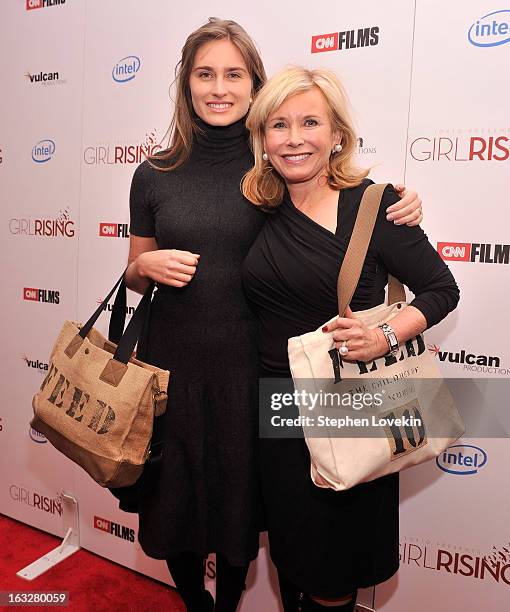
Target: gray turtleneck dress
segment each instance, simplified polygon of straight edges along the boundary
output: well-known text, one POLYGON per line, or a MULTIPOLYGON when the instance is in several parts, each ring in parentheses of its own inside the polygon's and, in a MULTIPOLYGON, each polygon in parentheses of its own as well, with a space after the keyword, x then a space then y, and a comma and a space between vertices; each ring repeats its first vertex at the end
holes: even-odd
POLYGON ((240 179, 253 163, 243 119, 228 127, 213 127, 199 121, 204 132, 194 138, 191 157, 184 165, 168 173, 155 169, 146 160, 137 168, 133 177, 130 198, 130 233, 142 237, 155 237, 159 248, 186 250, 201 255, 194 279, 184 289, 158 285, 151 308, 150 318, 139 345, 139 355, 147 361, 171 371, 167 412, 155 422, 156 436, 163 441, 163 459, 153 487, 144 487, 143 476, 139 488, 139 541, 145 553, 154 558, 170 558, 184 551, 191 551, 204 556, 211 552, 222 553, 232 565, 244 565, 256 556, 258 551, 259 507, 255 453, 257 444, 257 378, 256 321, 244 298, 241 275, 242 263, 265 220, 265 215, 250 204, 240 193, 240 179))

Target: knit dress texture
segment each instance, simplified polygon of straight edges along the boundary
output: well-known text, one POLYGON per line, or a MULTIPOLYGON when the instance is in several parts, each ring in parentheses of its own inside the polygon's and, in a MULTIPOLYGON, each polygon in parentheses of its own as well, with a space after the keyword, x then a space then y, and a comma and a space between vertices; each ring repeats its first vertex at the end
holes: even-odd
POLYGON ((259 500, 255 457, 257 445, 257 379, 256 320, 245 299, 241 276, 242 262, 265 221, 265 215, 250 204, 240 193, 240 178, 254 164, 243 119, 227 127, 214 127, 197 120, 203 131, 194 137, 191 158, 179 168, 165 173, 145 161, 137 168, 133 177, 130 198, 130 233, 142 237, 155 237, 159 249, 177 249, 199 254, 200 258, 193 280, 183 289, 159 284, 154 296, 149 319, 139 344, 141 358, 171 372, 167 410, 155 423, 155 435, 163 441, 163 459, 153 486, 144 489, 142 477, 138 502, 139 522, 139 541, 145 553, 154 558, 171 558, 186 550, 205 556, 211 552, 222 553, 232 565, 245 565, 258 554, 259 500))

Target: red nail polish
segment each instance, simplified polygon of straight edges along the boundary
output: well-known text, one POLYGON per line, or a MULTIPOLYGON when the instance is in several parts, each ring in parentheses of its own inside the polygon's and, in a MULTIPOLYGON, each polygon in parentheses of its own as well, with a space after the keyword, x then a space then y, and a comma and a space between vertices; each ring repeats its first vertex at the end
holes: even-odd
POLYGON ((329 327, 326 326, 322 327, 322 331, 325 332, 329 331, 328 330, 328 328, 329 327))

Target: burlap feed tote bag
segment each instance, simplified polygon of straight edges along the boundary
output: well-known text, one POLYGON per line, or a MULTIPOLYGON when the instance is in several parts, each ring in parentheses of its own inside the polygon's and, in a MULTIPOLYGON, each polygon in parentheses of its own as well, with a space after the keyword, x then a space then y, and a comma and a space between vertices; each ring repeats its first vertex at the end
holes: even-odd
MULTIPOLYGON (((369 363, 344 361, 333 343, 332 334, 321 332, 322 326, 315 331, 288 340, 288 350, 290 366, 296 392, 314 393, 325 400, 312 411, 300 402, 299 409, 301 418, 313 416, 313 424, 303 428, 311 459, 311 474, 313 482, 320 487, 343 490, 428 460, 437 456, 464 433, 464 426, 450 393, 426 345, 422 334, 404 343, 395 356, 388 354, 369 363), (364 406, 354 414, 353 405, 342 401, 365 393, 379 398, 380 405, 373 399, 369 410, 364 406), (352 434, 342 434, 353 415, 361 419, 366 416, 367 422, 361 420, 348 430, 352 434), (343 399, 334 407, 325 401, 327 392, 343 399), (331 420, 318 419, 327 415, 331 420)), ((385 185, 370 185, 364 193, 348 248, 339 275, 337 288, 339 312, 343 316, 356 288, 373 230, 385 185)), ((400 282, 390 276, 388 290, 388 303, 354 314, 372 328, 389 321, 406 306, 404 288, 400 282)))
POLYGON ((149 453, 154 417, 165 413, 169 372, 142 362, 132 355, 150 306, 154 285, 148 287, 123 334, 126 304, 126 287, 122 276, 106 298, 84 326, 72 321, 65 322, 52 350, 49 369, 40 389, 33 398, 34 417, 30 425, 43 434, 61 452, 84 469, 100 485, 106 487, 121 487, 134 484, 140 476, 149 453), (119 287, 110 322, 110 338, 118 338, 118 344, 109 341, 93 326, 115 291, 119 287))

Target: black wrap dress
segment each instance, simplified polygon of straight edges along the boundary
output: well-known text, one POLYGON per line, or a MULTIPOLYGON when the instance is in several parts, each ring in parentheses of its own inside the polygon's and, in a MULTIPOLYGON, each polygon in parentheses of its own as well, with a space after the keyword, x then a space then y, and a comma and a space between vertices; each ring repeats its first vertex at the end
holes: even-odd
POLYGON ((163 441, 163 460, 154 483, 147 487, 142 476, 137 506, 140 521, 139 540, 145 554, 158 559, 171 558, 186 550, 205 556, 210 552, 220 552, 234 565, 245 565, 258 554, 259 496, 255 457, 257 438, 257 378, 256 319, 244 297, 241 274, 243 260, 266 219, 265 215, 250 204, 240 193, 240 179, 253 163, 243 119, 228 127, 212 127, 198 120, 204 132, 194 138, 191 157, 184 165, 170 172, 163 172, 144 162, 136 169, 132 183, 130 202, 131 217, 130 232, 139 237, 155 237, 159 249, 179 249, 201 254, 196 274, 187 287, 177 288, 160 285, 155 292, 149 322, 139 343, 139 354, 145 360, 171 372, 167 413, 155 420, 155 437, 163 441))
MULTIPOLYGON (((272 559, 284 575, 300 589, 312 595, 334 598, 351 593, 355 588, 371 586, 387 579, 397 571, 399 564, 398 532, 399 475, 393 474, 342 492, 318 488, 311 482, 309 454, 304 439, 267 439, 260 439, 260 465, 262 486, 272 559)), ((349 241, 363 192, 372 181, 365 179, 359 187, 340 190, 336 234, 318 224, 295 207, 287 194, 277 212, 271 215, 251 249, 244 264, 243 279, 248 298, 255 308, 260 322, 259 340, 260 376, 290 378, 287 350, 287 338, 312 331, 338 314, 336 287, 339 269, 349 241)), ((372 238, 351 307, 353 311, 371 308, 383 302, 388 273, 397 277, 412 290, 416 297, 411 303, 424 314, 429 327, 437 323, 455 307, 459 298, 459 291, 451 273, 419 227, 397 226, 385 219, 385 209, 400 199, 392 187, 385 190, 372 238)))

